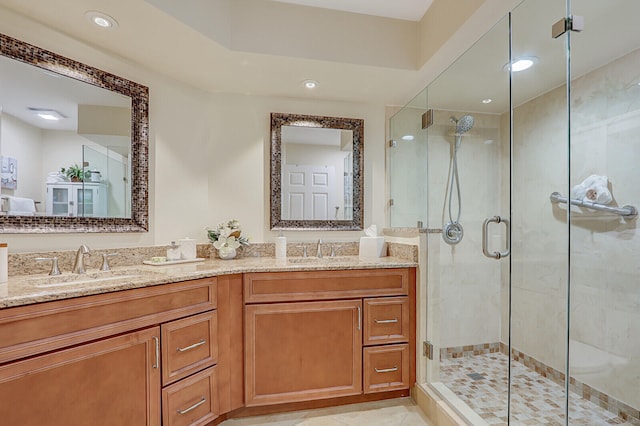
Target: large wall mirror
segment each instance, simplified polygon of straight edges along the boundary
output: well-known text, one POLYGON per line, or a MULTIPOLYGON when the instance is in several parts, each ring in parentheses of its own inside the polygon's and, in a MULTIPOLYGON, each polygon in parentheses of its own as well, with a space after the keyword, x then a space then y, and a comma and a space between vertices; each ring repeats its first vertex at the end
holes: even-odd
POLYGON ((339 230, 361 230, 363 226, 363 167, 364 119, 271 113, 271 229, 339 230))
POLYGON ((148 88, 141 85, 4 35, 0 34, 0 233, 45 232, 144 232, 148 230, 148 88))

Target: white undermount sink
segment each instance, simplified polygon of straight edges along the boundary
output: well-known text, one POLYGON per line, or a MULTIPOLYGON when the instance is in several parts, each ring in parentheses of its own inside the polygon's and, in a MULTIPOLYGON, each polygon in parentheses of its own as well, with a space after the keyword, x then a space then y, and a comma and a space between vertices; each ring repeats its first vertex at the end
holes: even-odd
POLYGON ((100 271, 88 272, 84 274, 74 274, 68 273, 60 275, 43 277, 36 277, 28 280, 30 283, 36 287, 46 288, 75 285, 90 284, 141 278, 153 276, 160 272, 151 271, 143 269, 123 269, 121 270, 100 271))

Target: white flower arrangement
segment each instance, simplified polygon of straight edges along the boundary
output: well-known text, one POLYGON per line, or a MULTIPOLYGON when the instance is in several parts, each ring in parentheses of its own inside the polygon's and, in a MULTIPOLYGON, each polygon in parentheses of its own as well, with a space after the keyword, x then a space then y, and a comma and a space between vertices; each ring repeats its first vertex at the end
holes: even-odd
POLYGON ((232 219, 225 223, 219 224, 216 229, 206 228, 209 240, 212 242, 214 247, 222 254, 227 254, 241 246, 245 246, 249 245, 249 241, 247 237, 242 236, 242 232, 240 228, 240 224, 238 220, 232 219))

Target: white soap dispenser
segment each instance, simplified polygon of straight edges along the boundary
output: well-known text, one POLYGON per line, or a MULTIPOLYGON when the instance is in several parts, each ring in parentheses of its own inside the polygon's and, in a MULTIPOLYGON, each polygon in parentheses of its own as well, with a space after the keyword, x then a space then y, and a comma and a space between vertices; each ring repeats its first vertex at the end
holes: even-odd
POLYGON ((186 237, 179 240, 179 244, 181 256, 179 257, 183 260, 192 260, 196 258, 197 249, 196 246, 196 240, 186 237))
POLYGON ((166 253, 166 257, 167 261, 174 261, 179 260, 181 259, 181 255, 180 246, 175 243, 175 241, 171 241, 171 245, 168 248, 166 253))
POLYGON ((280 231, 279 235, 275 240, 275 258, 278 259, 286 259, 287 255, 287 244, 286 239, 287 238, 282 235, 282 231, 280 231))

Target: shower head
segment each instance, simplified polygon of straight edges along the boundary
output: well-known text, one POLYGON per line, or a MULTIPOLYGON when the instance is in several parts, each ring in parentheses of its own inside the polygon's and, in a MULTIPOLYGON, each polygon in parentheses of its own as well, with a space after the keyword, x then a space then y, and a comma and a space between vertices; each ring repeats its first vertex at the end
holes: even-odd
POLYGON ((456 134, 460 135, 465 133, 471 130, 474 124, 474 120, 473 116, 469 115, 465 115, 456 120, 455 119, 456 127, 456 134))

